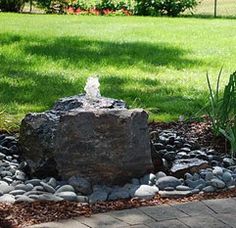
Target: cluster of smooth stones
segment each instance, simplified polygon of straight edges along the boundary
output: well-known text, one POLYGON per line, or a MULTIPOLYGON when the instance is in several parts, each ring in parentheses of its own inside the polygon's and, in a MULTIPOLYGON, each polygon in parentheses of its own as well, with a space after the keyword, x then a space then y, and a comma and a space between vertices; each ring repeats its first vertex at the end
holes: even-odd
POLYGON ((151 199, 158 193, 163 197, 176 197, 187 196, 204 192, 213 192, 222 190, 235 188, 236 182, 236 168, 234 160, 226 156, 216 155, 215 150, 203 148, 195 150, 194 145, 187 143, 184 139, 177 135, 177 132, 163 130, 159 135, 153 145, 158 148, 163 160, 165 172, 161 170, 155 174, 151 173, 146 175, 141 178, 134 178, 128 183, 123 186, 115 186, 111 187, 103 185, 96 185, 92 186, 86 179, 77 177, 72 177, 67 181, 58 181, 52 177, 41 179, 36 178, 30 179, 26 175, 25 170, 27 166, 26 162, 21 160, 18 150, 18 141, 16 137, 5 134, 0 135, 0 202, 9 202, 11 203, 24 201, 31 202, 38 200, 59 201, 66 200, 71 201, 75 201, 83 203, 94 203, 102 201, 134 198, 145 199, 151 199), (184 174, 182 172, 183 178, 178 178, 171 175, 166 175, 172 170, 168 167, 175 167, 172 165, 179 161, 185 161, 185 159, 204 159, 208 165, 207 168, 200 169, 196 173, 190 174, 187 168, 184 174))

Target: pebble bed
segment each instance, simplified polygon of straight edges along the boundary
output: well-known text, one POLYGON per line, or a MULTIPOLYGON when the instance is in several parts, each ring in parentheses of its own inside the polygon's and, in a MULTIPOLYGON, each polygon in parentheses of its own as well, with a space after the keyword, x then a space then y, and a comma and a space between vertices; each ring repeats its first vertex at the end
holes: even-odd
POLYGON ((44 178, 46 179, 30 178, 26 174, 27 163, 21 159, 18 147, 18 141, 16 136, 4 134, 0 134, 0 202, 6 202, 10 203, 21 202, 46 201, 60 201, 64 200, 85 203, 92 203, 122 199, 138 198, 143 199, 152 199, 157 193, 162 197, 182 197, 202 193, 215 192, 235 188, 236 184, 236 164, 235 160, 226 155, 219 154, 214 150, 210 148, 201 148, 194 139, 192 140, 186 139, 173 130, 163 130, 159 132, 155 132, 155 136, 152 140, 152 146, 156 153, 160 154, 163 164, 163 171, 148 174, 140 178, 134 178, 128 183, 123 186, 116 186, 110 187, 102 185, 96 185, 92 186, 86 179, 77 177, 72 177, 67 181, 59 181, 52 177, 44 178), (186 171, 179 179, 171 174, 171 168, 180 161, 187 160, 198 159, 206 164, 208 168, 200 169, 193 173, 190 173, 187 168, 186 171))

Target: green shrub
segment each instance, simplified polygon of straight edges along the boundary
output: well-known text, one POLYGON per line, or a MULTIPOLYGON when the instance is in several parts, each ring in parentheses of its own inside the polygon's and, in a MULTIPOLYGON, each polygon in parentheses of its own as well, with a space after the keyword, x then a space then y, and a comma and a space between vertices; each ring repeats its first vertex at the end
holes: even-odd
POLYGON ((183 12, 187 9, 192 9, 197 6, 198 2, 198 0, 136 0, 135 14, 140 15, 150 15, 154 16, 157 15, 161 15, 176 16, 183 12))
POLYGON ((25 3, 25 0, 0 0, 0 10, 3 12, 18 12, 22 11, 23 8, 25 3))
POLYGON ((46 13, 64 13, 66 8, 67 8, 68 4, 67 0, 37 0, 37 5, 41 8, 42 8, 46 10, 46 13))
POLYGON ((210 94, 209 99, 209 104, 207 107, 208 113, 212 123, 213 132, 217 136, 221 134, 230 142, 231 148, 231 154, 233 157, 236 152, 236 71, 230 76, 229 81, 224 90, 223 95, 220 95, 219 90, 220 84, 220 80, 222 69, 218 75, 217 84, 214 92, 209 77, 207 73, 207 80, 210 94))

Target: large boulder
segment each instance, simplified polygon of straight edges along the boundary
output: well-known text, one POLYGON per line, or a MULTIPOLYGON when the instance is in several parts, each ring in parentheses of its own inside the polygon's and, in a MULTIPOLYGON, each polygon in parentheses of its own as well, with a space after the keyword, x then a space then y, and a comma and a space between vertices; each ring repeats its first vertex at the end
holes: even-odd
POLYGON ((122 184, 133 177, 143 176, 146 172, 150 172, 153 168, 151 156, 147 122, 147 113, 141 109, 128 110, 124 102, 122 101, 102 97, 94 99, 90 99, 83 94, 78 96, 70 97, 59 100, 51 110, 43 113, 29 113, 22 121, 19 140, 21 147, 23 157, 27 160, 32 175, 41 177, 50 176, 59 177, 64 180, 68 180, 70 177, 75 176, 85 178, 92 183, 122 184))

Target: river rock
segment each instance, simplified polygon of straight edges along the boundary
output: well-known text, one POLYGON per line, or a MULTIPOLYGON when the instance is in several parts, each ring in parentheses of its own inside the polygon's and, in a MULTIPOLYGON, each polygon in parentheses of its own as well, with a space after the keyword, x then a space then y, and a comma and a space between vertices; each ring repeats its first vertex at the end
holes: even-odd
POLYGON ((212 186, 217 188, 222 189, 225 187, 225 183, 221 180, 217 178, 215 178, 210 181, 210 182, 212 186))
POLYGON ((185 173, 193 173, 198 172, 202 169, 204 169, 208 167, 209 166, 207 161, 196 158, 191 158, 187 159, 177 159, 174 161, 170 170, 171 174, 177 177, 183 177, 185 173))
POLYGON ((23 157, 27 160, 32 175, 42 177, 51 176, 55 177, 59 176, 63 179, 68 179, 73 176, 79 176, 84 178, 88 178, 91 183, 124 184, 133 177, 143 176, 144 174, 153 170, 147 122, 147 113, 141 109, 127 110, 123 101, 102 97, 91 99, 84 95, 77 96, 60 99, 51 110, 41 113, 30 113, 23 119, 21 125, 19 142, 21 146, 23 157))
POLYGON ((77 201, 77 195, 73 192, 60 192, 58 193, 57 193, 54 195, 62 198, 65 200, 70 201, 77 201))
POLYGON ((178 179, 172 176, 167 176, 159 178, 156 182, 156 184, 159 188, 161 190, 165 189, 167 187, 172 187, 176 188, 175 187, 181 184, 181 181, 178 179))
POLYGON ((15 203, 15 197, 13 195, 9 194, 4 194, 4 195, 0 197, 0 202, 11 203, 15 203))
POLYGON ((134 193, 134 197, 140 198, 143 199, 150 199, 154 197, 156 193, 158 193, 159 190, 158 187, 154 186, 144 185, 140 185, 142 186, 138 187, 134 193))
POLYGON ((74 176, 72 177, 68 180, 68 182, 69 184, 74 187, 75 191, 78 192, 82 193, 86 195, 92 194, 91 193, 92 191, 92 187, 90 183, 87 179, 79 177, 74 176))

